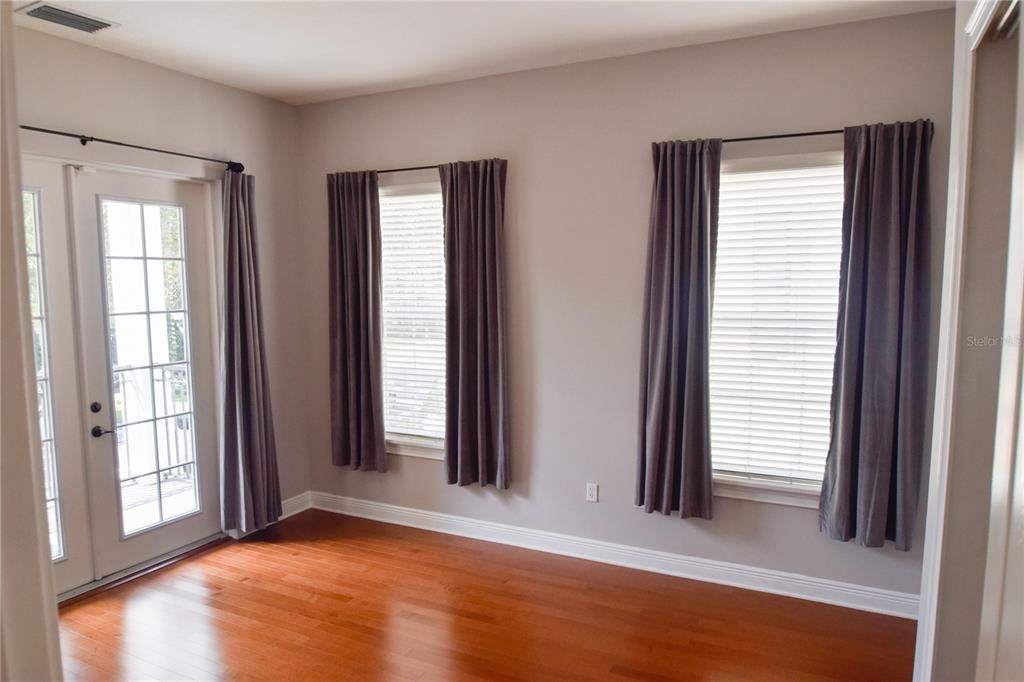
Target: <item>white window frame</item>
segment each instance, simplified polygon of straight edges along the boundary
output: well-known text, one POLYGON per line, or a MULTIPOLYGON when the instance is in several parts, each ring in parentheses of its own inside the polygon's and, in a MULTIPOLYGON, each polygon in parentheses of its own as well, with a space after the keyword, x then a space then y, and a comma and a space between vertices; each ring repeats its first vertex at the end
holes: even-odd
POLYGON ((428 438, 401 434, 393 434, 387 433, 385 440, 387 454, 391 455, 415 457, 425 459, 444 461, 445 457, 445 445, 443 439, 428 438))
MULTIPOLYGON (((821 490, 821 482, 776 478, 763 476, 738 474, 714 469, 712 453, 712 487, 714 496, 818 510, 821 490)), ((723 159, 720 170, 722 174, 733 172, 748 172, 793 169, 843 163, 843 151, 838 149, 828 151, 766 156, 751 158, 723 159)))
MULTIPOLYGON (((395 196, 440 191, 440 181, 436 169, 396 173, 379 176, 379 197, 395 196)), ((408 434, 392 433, 385 431, 385 450, 389 455, 406 456, 440 461, 445 459, 445 442, 443 438, 433 438, 408 434)))
POLYGON ((812 509, 818 509, 821 490, 821 483, 806 482, 808 483, 780 479, 776 480, 760 477, 736 475, 713 470, 713 496, 812 509))

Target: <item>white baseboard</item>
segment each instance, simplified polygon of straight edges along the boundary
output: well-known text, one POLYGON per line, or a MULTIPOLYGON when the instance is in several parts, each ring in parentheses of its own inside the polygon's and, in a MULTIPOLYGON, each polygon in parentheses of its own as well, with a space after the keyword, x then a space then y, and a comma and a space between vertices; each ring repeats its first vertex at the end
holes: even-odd
POLYGON ((285 499, 282 503, 283 511, 281 519, 287 518, 313 507, 312 498, 313 493, 310 490, 290 498, 285 499))
POLYGON ((284 501, 285 516, 289 516, 309 508, 521 547, 529 549, 708 582, 726 585, 907 618, 917 619, 918 595, 738 564, 647 549, 603 541, 376 502, 315 491, 310 491, 284 501))

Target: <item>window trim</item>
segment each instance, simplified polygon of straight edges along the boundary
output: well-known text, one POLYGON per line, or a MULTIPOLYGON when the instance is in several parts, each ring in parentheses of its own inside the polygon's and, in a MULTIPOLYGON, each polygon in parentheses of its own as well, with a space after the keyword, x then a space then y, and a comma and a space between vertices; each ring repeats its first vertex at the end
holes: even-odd
POLYGON ((432 438, 403 434, 387 433, 385 437, 386 452, 391 455, 416 457, 424 459, 444 461, 445 456, 445 444, 444 439, 432 438))
POLYGON ((427 194, 442 194, 442 188, 440 183, 440 179, 432 180, 418 180, 407 182, 394 181, 389 179, 388 181, 381 180, 378 186, 378 197, 386 197, 413 196, 427 194))
POLYGON ((844 152, 842 148, 832 150, 750 157, 742 157, 723 159, 720 166, 720 175, 734 173, 779 171, 818 167, 828 165, 844 165, 844 152))
POLYGON ((777 479, 751 475, 733 474, 723 471, 713 470, 712 484, 713 496, 818 510, 822 483, 809 480, 805 481, 777 479))

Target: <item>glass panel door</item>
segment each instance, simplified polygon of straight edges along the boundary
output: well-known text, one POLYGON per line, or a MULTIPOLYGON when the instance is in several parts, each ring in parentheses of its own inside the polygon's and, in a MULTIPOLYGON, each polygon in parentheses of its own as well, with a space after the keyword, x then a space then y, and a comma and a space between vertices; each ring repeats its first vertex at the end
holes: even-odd
POLYGON ((57 592, 65 592, 220 533, 215 383, 215 357, 211 201, 208 183, 65 165, 53 159, 23 159, 25 233, 47 513, 57 592))
POLYGON ((77 357, 78 349, 73 292, 71 251, 69 245, 64 166, 60 163, 26 159, 22 168, 25 187, 22 194, 30 293, 46 505, 51 553, 57 590, 62 592, 94 580, 94 572, 87 497, 84 448, 85 440, 77 357))
POLYGON ((89 457, 97 572, 101 577, 220 532, 218 468, 216 453, 215 353, 211 277, 212 232, 209 219, 210 195, 204 183, 109 171, 74 172, 76 230, 85 391, 88 400, 103 406, 89 417, 89 457))

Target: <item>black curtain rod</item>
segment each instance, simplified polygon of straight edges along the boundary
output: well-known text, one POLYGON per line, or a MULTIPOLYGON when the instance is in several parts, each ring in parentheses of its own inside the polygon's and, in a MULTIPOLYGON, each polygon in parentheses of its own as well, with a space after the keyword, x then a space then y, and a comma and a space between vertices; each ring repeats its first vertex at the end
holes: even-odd
POLYGON ((379 170, 375 171, 379 174, 422 170, 435 169, 436 171, 441 164, 429 165, 412 167, 396 168, 379 170))
MULTIPOLYGON (((829 130, 811 131, 792 133, 775 134, 722 139, 723 143, 741 142, 804 137, 818 136, 838 134, 842 134, 845 129, 833 129, 829 130)), ((441 164, 385 169, 377 170, 376 173, 380 174, 422 170, 435 169, 441 164)))
POLYGON ((834 129, 828 130, 778 134, 744 137, 723 139, 722 142, 727 143, 753 141, 790 138, 817 136, 839 134, 843 133, 845 129, 834 129))
POLYGON ((78 139, 80 144, 84 146, 91 142, 106 144, 136 149, 180 157, 189 158, 223 164, 227 166, 228 170, 235 172, 244 172, 244 165, 238 162, 207 157, 129 143, 68 132, 21 124, 20 129, 36 132, 78 139))

